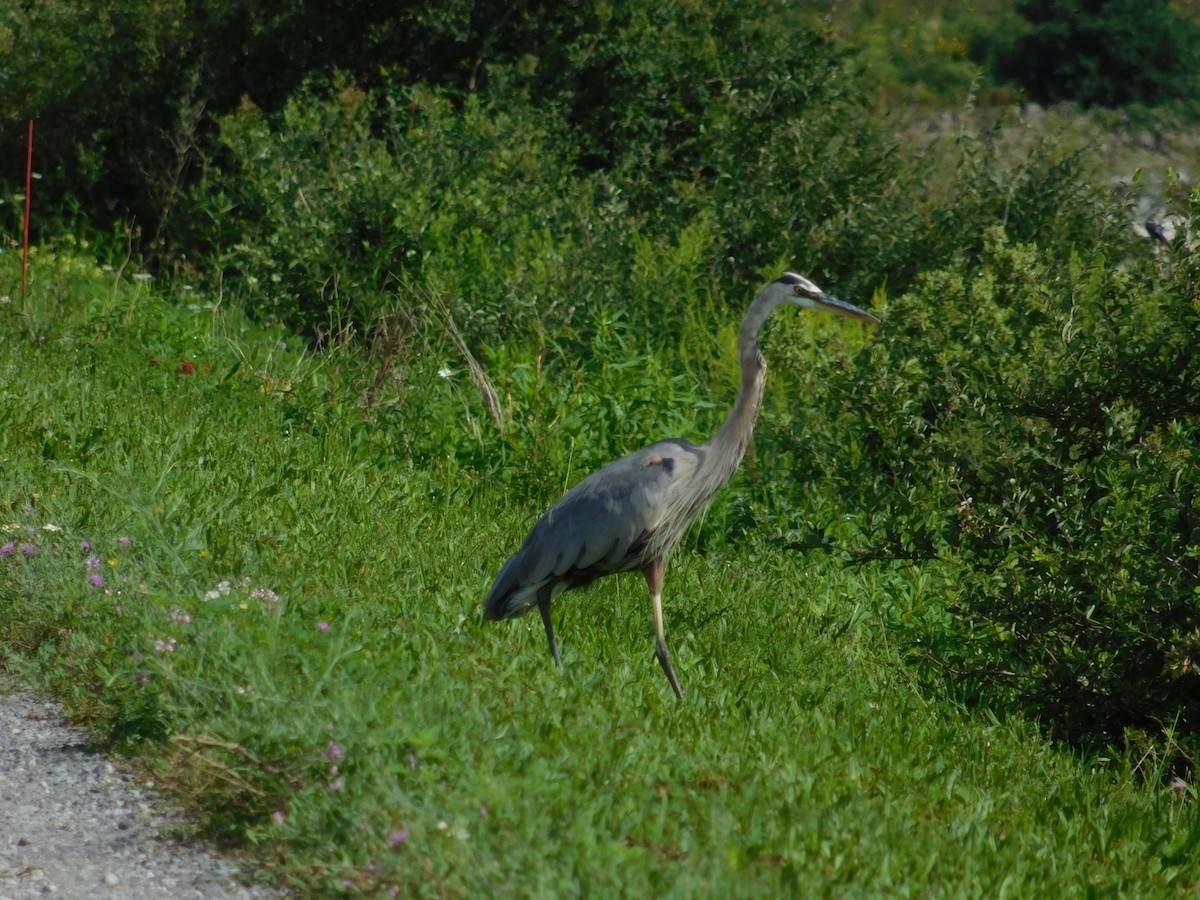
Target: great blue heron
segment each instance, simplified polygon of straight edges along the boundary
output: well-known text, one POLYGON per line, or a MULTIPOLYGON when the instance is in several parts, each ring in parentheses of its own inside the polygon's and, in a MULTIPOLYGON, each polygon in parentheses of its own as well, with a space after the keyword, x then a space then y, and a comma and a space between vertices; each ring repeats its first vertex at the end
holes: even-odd
POLYGON ((551 621, 551 602, 558 593, 584 586, 604 575, 637 569, 643 573, 651 595, 656 637, 656 655, 677 697, 683 697, 666 642, 661 599, 667 558, 687 529, 736 470, 749 443, 763 397, 766 365, 756 343, 761 325, 781 304, 828 311, 872 322, 879 321, 869 313, 823 292, 808 279, 789 272, 765 287, 753 301, 741 324, 737 348, 742 375, 738 396, 724 424, 707 444, 697 446, 684 439, 667 439, 642 448, 605 466, 576 485, 535 524, 518 551, 505 562, 485 601, 484 619, 495 620, 519 616, 538 606, 555 664, 561 669, 561 660, 551 621))

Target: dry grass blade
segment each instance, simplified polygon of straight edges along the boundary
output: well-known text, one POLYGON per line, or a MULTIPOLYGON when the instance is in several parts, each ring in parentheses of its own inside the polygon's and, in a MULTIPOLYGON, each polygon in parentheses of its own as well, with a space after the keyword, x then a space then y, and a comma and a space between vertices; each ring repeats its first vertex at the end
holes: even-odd
MULTIPOLYGON (((268 793, 237 771, 238 762, 231 765, 217 757, 219 752, 240 758, 241 764, 247 764, 259 772, 275 775, 274 767, 239 744, 199 735, 172 735, 168 740, 179 749, 176 761, 211 780, 221 781, 242 794, 264 799, 268 793)), ((178 772, 182 767, 174 764, 171 769, 178 772)))
POLYGON ((507 418, 494 386, 483 367, 471 352, 456 324, 448 306, 441 298, 434 298, 434 306, 445 321, 447 331, 456 348, 466 362, 472 381, 476 386, 497 428, 503 431, 507 425, 507 418))

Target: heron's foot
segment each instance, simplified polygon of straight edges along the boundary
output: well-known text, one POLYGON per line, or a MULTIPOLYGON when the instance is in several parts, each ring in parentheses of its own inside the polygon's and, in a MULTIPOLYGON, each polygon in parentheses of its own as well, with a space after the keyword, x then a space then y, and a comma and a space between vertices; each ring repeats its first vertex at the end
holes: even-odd
POLYGON ((656 655, 674 691, 678 698, 682 699, 684 695, 677 678, 673 667, 670 653, 665 640, 656 640, 656 655))

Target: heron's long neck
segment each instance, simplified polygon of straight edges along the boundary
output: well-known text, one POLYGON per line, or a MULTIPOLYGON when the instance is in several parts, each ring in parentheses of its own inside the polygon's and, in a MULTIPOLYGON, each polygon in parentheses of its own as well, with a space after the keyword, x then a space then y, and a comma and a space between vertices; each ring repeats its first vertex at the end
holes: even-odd
POLYGON ((761 405, 765 384, 766 364, 758 349, 757 337, 762 324, 778 304, 761 294, 751 306, 742 323, 739 334, 738 353, 741 372, 741 385, 733 407, 724 423, 709 443, 710 454, 705 466, 712 466, 712 477, 721 479, 722 484, 732 476, 748 447, 761 405))

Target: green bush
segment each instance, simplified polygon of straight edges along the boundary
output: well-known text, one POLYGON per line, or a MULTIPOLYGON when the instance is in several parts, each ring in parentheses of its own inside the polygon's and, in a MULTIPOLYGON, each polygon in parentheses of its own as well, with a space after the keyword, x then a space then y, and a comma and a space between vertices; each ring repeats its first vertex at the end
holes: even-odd
MULTIPOLYGON (((1200 735, 1200 684, 1196 669, 1200 619, 1200 453, 1200 373, 1193 349, 1200 334, 1200 278, 1191 246, 1164 260, 1152 259, 1147 245, 1123 254, 1113 237, 1074 251, 1014 241, 1001 227, 992 227, 980 257, 921 276, 913 290, 888 301, 876 341, 851 363, 813 370, 817 409, 802 415, 804 450, 830 463, 813 481, 834 492, 853 520, 837 534, 863 559, 926 559, 952 574, 941 586, 941 614, 905 623, 917 660, 970 696, 1002 706, 1015 701, 1074 743, 1120 737, 1126 728, 1200 735)), ((1192 219, 1200 210, 1200 195, 1193 195, 1192 219)))
MULTIPOLYGON (((60 0, 35 3, 9 3, 0 8, 0 52, 9 61, 0 80, 0 159, 24 161, 25 119, 37 120, 38 227, 51 231, 55 215, 79 213, 96 228, 125 222, 141 230, 147 255, 196 259, 208 249, 197 240, 183 196, 210 170, 226 164, 215 141, 217 119, 236 110, 244 98, 275 113, 305 80, 331 81, 337 70, 366 85, 378 84, 382 71, 402 71, 406 80, 441 84, 460 94, 482 85, 488 64, 516 60, 536 47, 557 42, 558 29, 570 25, 553 4, 411 3, 401 10, 369 0, 269 0, 251 5, 230 0, 96 0, 82 16, 77 3, 60 0)), ((0 172, 0 182, 16 190, 23 174, 15 164, 0 172)))
POLYGON ((999 59, 999 73, 1023 86, 1033 98, 1044 102, 1073 101, 1086 105, 1117 106, 1133 103, 1152 105, 1173 99, 1198 97, 1200 62, 1200 27, 1194 19, 1180 13, 1166 0, 1108 0, 1022 0, 1016 6, 1029 24, 1029 31, 1017 41, 1011 52, 999 59))
POLYGON ((376 97, 344 84, 329 94, 307 91, 288 104, 275 130, 258 110, 248 109, 223 121, 222 138, 239 165, 222 190, 198 198, 213 225, 213 244, 229 241, 221 257, 226 276, 258 315, 275 317, 306 334, 372 327, 384 313, 418 306, 417 294, 453 299, 461 315, 463 297, 492 318, 476 322, 468 312, 465 323, 473 335, 558 310, 558 320, 570 319, 565 286, 574 276, 568 265, 585 226, 576 210, 589 203, 587 183, 568 184, 562 162, 565 153, 551 114, 525 105, 499 109, 472 98, 458 111, 439 92, 395 86, 380 105, 376 97))
POLYGON ((789 265, 858 290, 901 265, 912 271, 914 236, 924 228, 895 184, 899 174, 882 129, 862 116, 854 80, 830 45, 802 31, 787 41, 748 23, 721 41, 710 31, 733 14, 721 6, 692 23, 694 10, 673 6, 642 15, 623 7, 628 20, 611 33, 587 32, 563 59, 491 68, 489 91, 460 100, 446 90, 412 84, 399 76, 368 92, 347 82, 315 83, 297 94, 278 117, 248 107, 223 120, 221 136, 228 174, 216 173, 191 196, 205 245, 219 248, 227 288, 245 292, 253 308, 306 333, 351 328, 359 332, 398 310, 421 319, 434 297, 447 304, 469 340, 538 328, 554 335, 600 311, 623 310, 631 328, 645 327, 658 346, 672 346, 695 298, 710 295, 717 279, 731 284, 738 309, 765 278, 789 265), (690 245, 689 260, 712 273, 695 288, 676 271, 649 272, 647 259, 674 245, 690 245), (580 110, 622 110, 620 121, 587 118, 580 110), (639 292, 672 284, 647 306, 639 292), (675 24, 661 33, 655 29, 664 15, 675 24), (563 73, 572 64, 576 84, 563 73))
MULTIPOLYGON (((659 231, 679 228, 711 205, 703 183, 718 183, 718 213, 729 216, 743 201, 737 184, 749 166, 739 151, 778 138, 859 141, 865 131, 847 106, 855 91, 833 42, 802 27, 792 7, 777 0, 709 4, 632 2, 592 8, 535 3, 516 9, 496 3, 454 3, 397 11, 363 0, 330 4, 285 0, 259 4, 253 15, 229 0, 159 0, 151 5, 105 0, 82 22, 74 5, 53 1, 0 11, 0 47, 16 61, 0 84, 0 157, 23 160, 24 119, 38 120, 39 225, 46 228, 55 213, 79 211, 95 228, 130 223, 145 236, 144 252, 202 268, 214 231, 196 223, 195 186, 240 171, 217 136, 219 120, 236 113, 244 100, 279 121, 294 120, 298 112, 282 112, 301 84, 311 86, 296 99, 311 103, 318 85, 335 94, 347 83, 395 100, 398 86, 428 85, 457 106, 472 98, 493 109, 515 103, 547 111, 567 124, 568 165, 611 174, 607 197, 659 231)), ((811 209, 815 178, 785 180, 778 188, 807 187, 794 201, 811 209)), ((776 261, 751 241, 752 258, 736 260, 744 271, 776 261)), ((15 190, 19 174, 15 166, 0 176, 15 190)), ((856 172, 855 159, 846 157, 843 169, 856 172)))

